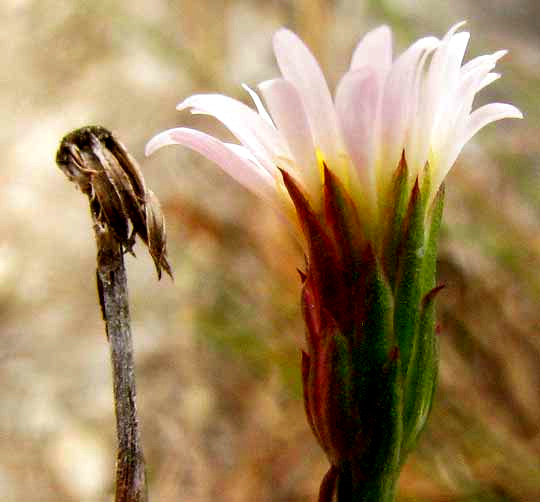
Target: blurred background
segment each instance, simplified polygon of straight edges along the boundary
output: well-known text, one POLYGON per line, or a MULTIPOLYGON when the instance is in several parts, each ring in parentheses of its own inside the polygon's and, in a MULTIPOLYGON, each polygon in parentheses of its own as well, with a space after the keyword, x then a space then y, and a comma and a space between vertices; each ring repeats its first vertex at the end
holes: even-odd
POLYGON ((247 99, 240 83, 252 85, 279 74, 271 50, 271 34, 283 25, 297 31, 319 58, 332 88, 348 65, 353 47, 366 31, 386 22, 393 27, 397 52, 427 33, 442 36, 453 23, 466 18, 472 38, 467 58, 505 48, 511 51, 498 66, 504 78, 483 92, 480 101, 512 102, 524 111, 525 121, 502 121, 483 130, 465 150, 449 177, 439 266, 440 280, 446 284, 438 305, 441 334, 440 385, 429 425, 401 477, 399 501, 540 501, 540 52, 539 3, 535 0, 383 0, 266 0, 94 0, 1 0, 1 144, 4 159, 0 182, 0 501, 13 502, 112 501, 115 441, 109 354, 95 292, 95 248, 86 201, 57 168, 53 160, 62 135, 86 124, 100 124, 112 130, 140 162, 148 183, 162 202, 169 230, 169 252, 176 279, 157 282, 151 260, 140 245, 137 259, 127 258, 135 348, 139 409, 152 501, 314 501, 328 463, 307 427, 301 397, 298 350, 303 338, 296 267, 304 262, 290 235, 268 208, 202 158, 181 148, 164 149, 148 160, 142 155, 146 141, 161 130, 183 124, 221 132, 213 122, 174 111, 176 104, 192 93, 213 91, 247 99))

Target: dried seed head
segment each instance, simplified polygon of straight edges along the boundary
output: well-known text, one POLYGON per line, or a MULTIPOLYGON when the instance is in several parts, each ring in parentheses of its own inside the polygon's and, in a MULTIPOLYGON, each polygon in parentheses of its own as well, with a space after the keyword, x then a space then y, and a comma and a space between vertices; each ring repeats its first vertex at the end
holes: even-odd
POLYGON ((87 126, 74 131, 64 137, 58 150, 56 158, 57 164, 70 181, 74 182, 89 198, 92 217, 96 224, 110 232, 122 247, 131 252, 137 234, 147 246, 160 279, 162 269, 172 277, 172 272, 166 257, 166 233, 165 222, 158 199, 146 186, 138 164, 121 143, 107 130, 100 126, 87 126))

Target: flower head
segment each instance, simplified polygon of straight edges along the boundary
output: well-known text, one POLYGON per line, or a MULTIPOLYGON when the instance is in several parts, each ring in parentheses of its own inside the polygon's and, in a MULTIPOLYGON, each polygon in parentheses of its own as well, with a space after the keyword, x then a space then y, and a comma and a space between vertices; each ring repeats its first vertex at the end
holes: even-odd
POLYGON ((472 111, 474 96, 500 76, 492 71, 505 51, 477 57, 462 64, 470 33, 457 31, 464 23, 458 23, 441 39, 432 36, 419 39, 395 59, 392 53, 392 35, 388 26, 382 26, 366 34, 354 51, 350 67, 339 83, 333 100, 319 65, 309 50, 297 36, 289 30, 281 29, 274 36, 274 52, 283 77, 262 82, 258 87, 267 107, 254 91, 245 86, 256 106, 256 111, 237 100, 218 94, 192 95, 177 106, 178 110, 189 109, 194 113, 211 115, 224 124, 238 140, 239 144, 226 143, 201 131, 181 127, 164 131, 153 138, 147 145, 147 155, 165 145, 180 144, 197 151, 216 163, 236 180, 294 219, 293 205, 284 188, 281 170, 288 172, 302 187, 316 211, 321 209, 324 164, 337 176, 356 202, 365 231, 376 242, 382 238, 381 226, 386 219, 390 187, 401 156, 405 154, 408 167, 408 189, 429 170, 431 201, 464 145, 484 126, 498 119, 523 116, 518 109, 509 104, 491 103, 472 111))
POLYGON ((443 205, 442 183, 466 142, 486 124, 504 118, 521 117, 519 110, 508 104, 491 103, 472 111, 475 94, 500 76, 492 71, 504 50, 462 63, 469 36, 458 23, 440 40, 434 37, 421 38, 393 60, 391 32, 385 25, 367 34, 355 48, 350 68, 338 84, 334 100, 315 58, 295 34, 282 28, 274 37, 274 51, 283 77, 259 84, 266 108, 257 94, 246 86, 258 111, 224 95, 197 95, 187 98, 177 108, 214 116, 231 131, 241 144, 229 144, 195 129, 177 128, 160 133, 148 143, 147 154, 167 144, 183 144, 201 153, 297 223, 304 237, 306 261, 301 300, 306 329, 307 349, 302 355, 304 399, 309 425, 332 465, 321 487, 320 500, 392 500, 399 471, 428 418, 436 383, 438 363, 438 342, 435 333, 434 300, 439 289, 435 282, 437 240, 443 205))

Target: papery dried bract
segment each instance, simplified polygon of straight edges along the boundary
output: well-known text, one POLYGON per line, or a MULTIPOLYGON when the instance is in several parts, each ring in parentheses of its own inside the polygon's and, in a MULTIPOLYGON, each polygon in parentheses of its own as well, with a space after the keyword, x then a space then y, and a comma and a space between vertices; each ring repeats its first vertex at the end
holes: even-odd
POLYGON ((147 241, 149 251, 154 261, 159 276, 161 276, 161 267, 172 277, 172 272, 166 258, 166 231, 165 220, 161 210, 161 207, 158 199, 152 191, 148 189, 146 193, 145 213, 146 219, 147 241))

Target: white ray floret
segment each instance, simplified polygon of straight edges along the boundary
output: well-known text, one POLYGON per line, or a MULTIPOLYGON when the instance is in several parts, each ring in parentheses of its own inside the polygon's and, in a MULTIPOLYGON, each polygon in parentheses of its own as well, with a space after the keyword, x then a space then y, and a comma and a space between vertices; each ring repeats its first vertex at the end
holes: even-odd
POLYGON ((473 111, 473 99, 479 91, 499 78, 493 69, 506 50, 477 57, 462 64, 470 35, 459 30, 464 23, 458 23, 441 39, 432 36, 419 39, 394 60, 392 52, 392 32, 386 25, 367 33, 354 50, 350 67, 339 83, 333 99, 320 67, 311 52, 295 34, 285 29, 277 30, 273 40, 274 52, 283 77, 262 82, 258 87, 267 107, 255 91, 244 85, 255 105, 256 110, 234 99, 218 94, 194 95, 183 101, 177 108, 212 116, 225 125, 239 141, 239 145, 231 145, 202 132, 186 128, 172 129, 159 134, 147 144, 147 155, 165 145, 182 144, 206 156, 243 185, 290 215, 290 199, 284 197, 280 169, 286 170, 302 185, 316 210, 321 209, 322 161, 340 178, 373 226, 381 223, 391 180, 403 151, 407 160, 411 182, 422 173, 427 161, 431 170, 431 196, 435 194, 464 146, 484 126, 503 118, 522 118, 521 112, 513 105, 497 103, 487 104, 473 111))

